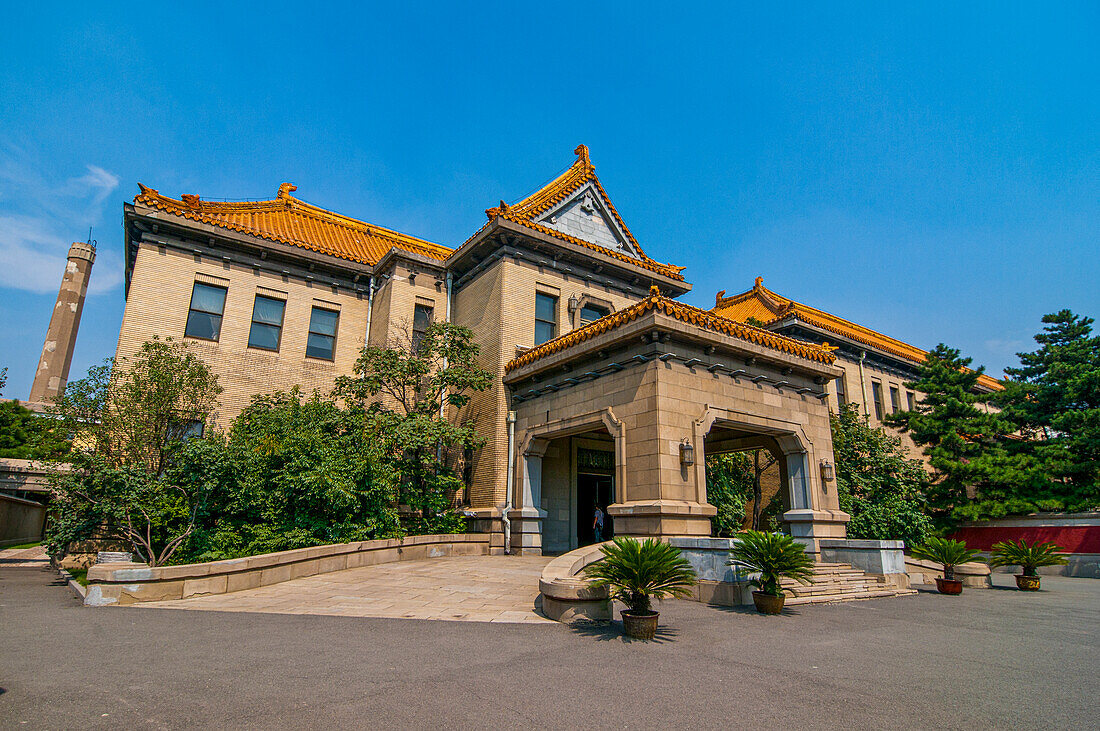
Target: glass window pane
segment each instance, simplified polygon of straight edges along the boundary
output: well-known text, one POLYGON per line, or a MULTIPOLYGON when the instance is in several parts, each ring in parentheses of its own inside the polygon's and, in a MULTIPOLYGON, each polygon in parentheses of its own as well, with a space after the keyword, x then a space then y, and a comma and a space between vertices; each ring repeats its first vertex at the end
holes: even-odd
POLYGON ((548 341, 555 337, 555 326, 551 323, 535 321, 535 333, 534 344, 538 345, 548 341))
POLYGON ((414 331, 421 332, 425 331, 432 322, 433 312, 433 308, 429 306, 417 304, 414 309, 414 318, 413 327, 414 331))
POLYGON ((331 336, 335 336, 337 328, 339 313, 337 312, 314 307, 312 313, 309 331, 312 333, 317 333, 331 336))
POLYGON ((582 321, 587 322, 591 322, 606 316, 611 313, 605 308, 595 305, 588 304, 582 307, 580 316, 582 321))
POLYGON ((307 344, 306 355, 310 357, 332 360, 333 354, 334 338, 330 336, 313 333, 309 333, 307 340, 307 344))
POLYGON ((557 298, 549 295, 538 293, 536 295, 536 319, 545 321, 556 322, 556 308, 557 298))
POLYGON ((219 315, 223 313, 226 294, 226 289, 207 285, 195 282, 194 286, 191 307, 192 310, 198 310, 219 315))
POLYGON ((261 296, 256 296, 252 321, 278 326, 282 326, 285 303, 281 300, 261 296))
POLYGON ((276 326, 253 322, 251 326, 248 344, 251 347, 272 350, 277 350, 279 346, 280 333, 281 328, 276 326))
POLYGON ((218 340, 222 316, 191 310, 188 315, 185 331, 186 336, 210 340, 218 340))

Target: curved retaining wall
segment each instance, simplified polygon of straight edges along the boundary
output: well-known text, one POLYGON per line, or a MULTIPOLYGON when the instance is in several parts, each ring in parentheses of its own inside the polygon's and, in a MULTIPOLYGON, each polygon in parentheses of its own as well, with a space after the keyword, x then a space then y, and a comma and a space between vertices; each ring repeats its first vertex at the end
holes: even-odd
POLYGON ((119 605, 220 594, 265 586, 307 576, 384 563, 451 556, 489 555, 489 534, 443 534, 326 545, 214 562, 152 568, 144 564, 96 564, 89 569, 85 604, 96 606, 115 604, 119 605))

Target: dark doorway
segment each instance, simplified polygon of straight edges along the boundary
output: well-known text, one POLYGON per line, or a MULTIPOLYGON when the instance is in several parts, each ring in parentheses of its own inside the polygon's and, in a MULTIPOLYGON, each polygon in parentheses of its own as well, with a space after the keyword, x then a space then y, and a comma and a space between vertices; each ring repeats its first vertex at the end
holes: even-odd
POLYGON ((595 509, 597 505, 604 514, 604 524, 602 540, 608 540, 614 536, 613 522, 607 512, 607 507, 614 502, 613 478, 609 475, 579 473, 577 477, 577 499, 578 513, 577 530, 578 546, 585 546, 596 542, 594 531, 595 509))

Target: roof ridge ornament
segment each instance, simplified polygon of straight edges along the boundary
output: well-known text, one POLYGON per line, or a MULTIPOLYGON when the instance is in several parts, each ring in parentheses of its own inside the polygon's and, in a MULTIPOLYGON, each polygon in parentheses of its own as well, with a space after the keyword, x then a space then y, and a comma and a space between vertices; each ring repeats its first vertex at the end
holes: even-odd
POLYGON ((574 154, 578 156, 578 162, 585 167, 592 167, 589 153, 589 149, 585 144, 580 144, 574 149, 574 154))
POLYGON ((297 190, 297 186, 288 182, 284 182, 279 187, 277 197, 279 199, 284 199, 288 200, 291 198, 290 193, 297 190))

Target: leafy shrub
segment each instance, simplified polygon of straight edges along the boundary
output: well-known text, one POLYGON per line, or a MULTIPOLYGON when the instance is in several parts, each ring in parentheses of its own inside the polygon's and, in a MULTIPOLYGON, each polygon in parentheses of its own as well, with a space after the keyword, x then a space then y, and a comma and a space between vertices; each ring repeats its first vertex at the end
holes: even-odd
POLYGON ((690 597, 690 587, 696 583, 695 571, 677 548, 653 538, 640 542, 635 538, 617 537, 610 543, 599 546, 604 558, 584 567, 583 573, 596 586, 607 586, 610 590, 611 598, 622 601, 632 613, 647 613, 651 611, 651 600, 672 597, 690 597))
POLYGON ((729 565, 739 566, 760 575, 750 581, 751 585, 758 587, 761 593, 773 596, 782 596, 781 578, 789 578, 808 585, 813 575, 813 561, 805 552, 805 547, 788 535, 749 530, 738 535, 738 541, 731 550, 729 565))

